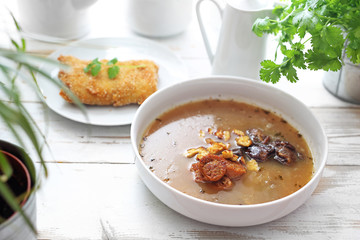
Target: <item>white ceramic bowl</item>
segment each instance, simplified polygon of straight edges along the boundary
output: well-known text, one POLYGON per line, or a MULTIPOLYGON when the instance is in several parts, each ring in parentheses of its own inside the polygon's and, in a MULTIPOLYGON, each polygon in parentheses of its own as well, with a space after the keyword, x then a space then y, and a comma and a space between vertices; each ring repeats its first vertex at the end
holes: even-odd
POLYGON ((138 169, 140 177, 153 194, 169 207, 186 216, 199 221, 211 224, 226 226, 250 226, 265 223, 287 215, 303 204, 311 195, 319 183, 326 161, 328 149, 326 135, 321 125, 308 108, 302 103, 288 94, 282 91, 258 81, 239 78, 216 76, 185 81, 160 90, 147 99, 139 108, 131 127, 131 137, 132 145, 136 155, 135 163, 138 169), (301 132, 305 138, 313 155, 315 172, 312 179, 303 187, 294 193, 281 199, 261 204, 247 205, 232 205, 215 203, 195 198, 178 191, 162 181, 152 173, 144 163, 139 153, 138 148, 145 130, 154 119, 166 111, 178 105, 194 100, 204 99, 214 97, 222 99, 232 99, 256 105, 265 109, 275 111, 301 132))

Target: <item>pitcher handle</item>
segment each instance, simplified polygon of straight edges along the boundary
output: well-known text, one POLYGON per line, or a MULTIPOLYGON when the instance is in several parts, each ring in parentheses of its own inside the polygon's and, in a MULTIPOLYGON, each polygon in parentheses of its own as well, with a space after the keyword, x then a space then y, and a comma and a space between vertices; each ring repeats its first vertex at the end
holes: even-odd
POLYGON ((201 3, 204 1, 211 1, 218 9, 220 13, 221 19, 223 15, 223 11, 219 4, 214 0, 199 0, 196 5, 196 13, 200 29, 201 33, 205 46, 207 53, 211 63, 213 63, 214 55, 214 54, 212 51, 205 29, 201 15, 200 8, 201 3))

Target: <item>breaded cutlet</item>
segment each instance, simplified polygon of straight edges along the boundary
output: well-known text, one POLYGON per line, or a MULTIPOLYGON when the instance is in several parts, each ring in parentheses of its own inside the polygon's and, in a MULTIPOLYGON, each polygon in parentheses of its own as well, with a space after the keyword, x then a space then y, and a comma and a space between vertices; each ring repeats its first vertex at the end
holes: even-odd
MULTIPOLYGON (((143 103, 147 97, 148 97, 157 90, 158 74, 158 67, 152 60, 135 60, 119 62, 116 63, 120 70, 118 74, 114 79, 110 79, 108 75, 108 68, 111 67, 107 65, 108 60, 100 60, 101 64, 101 70, 96 76, 92 76, 90 72, 86 73, 84 69, 92 60, 81 60, 72 56, 61 56, 57 58, 61 63, 70 66, 70 71, 60 70, 58 76, 59 78, 82 103, 90 105, 107 105, 120 106, 134 103, 139 104, 143 103)), ((73 102, 62 89, 59 94, 67 101, 71 103, 73 102)))

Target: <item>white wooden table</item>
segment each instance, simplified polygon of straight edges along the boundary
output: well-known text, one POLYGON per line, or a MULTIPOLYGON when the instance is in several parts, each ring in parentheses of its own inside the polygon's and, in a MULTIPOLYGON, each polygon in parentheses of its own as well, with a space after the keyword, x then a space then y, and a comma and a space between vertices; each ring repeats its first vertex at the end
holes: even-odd
MULTIPOLYGON (((20 81, 21 88, 25 105, 43 130, 53 154, 44 153, 49 169, 49 177, 45 179, 37 195, 37 215, 38 239, 222 239, 360 239, 360 105, 354 105, 338 100, 325 90, 321 82, 322 72, 300 72, 300 82, 293 84, 283 81, 276 85, 305 103, 319 119, 326 131, 329 142, 329 154, 326 167, 321 182, 313 195, 305 204, 289 215, 278 220, 258 226, 237 228, 220 227, 197 222, 174 212, 157 199, 146 187, 141 180, 134 165, 134 156, 130 142, 130 126, 108 127, 92 126, 75 122, 60 116, 44 107, 38 97, 26 81, 20 81)), ((186 32, 175 37, 152 40, 167 47, 183 60, 188 69, 189 78, 211 75, 211 67, 205 51, 195 16, 186 32)), ((126 22, 126 1, 99 0, 92 8, 92 32, 85 38, 104 37, 131 37, 136 36, 129 28, 126 22), (109 24, 105 28, 103 22, 109 24)), ((28 51, 46 56, 63 45, 49 44, 28 39, 28 51)), ((212 15, 214 9, 208 9, 208 15, 213 17, 209 19, 214 41, 219 27, 217 15, 212 15)), ((0 45, 6 45, 6 33, 10 27, 2 22, 0 26, 0 45)), ((11 133, 1 124, 1 138, 7 138, 11 133)), ((3 1, 12 9, 16 12, 16 1, 3 1)))

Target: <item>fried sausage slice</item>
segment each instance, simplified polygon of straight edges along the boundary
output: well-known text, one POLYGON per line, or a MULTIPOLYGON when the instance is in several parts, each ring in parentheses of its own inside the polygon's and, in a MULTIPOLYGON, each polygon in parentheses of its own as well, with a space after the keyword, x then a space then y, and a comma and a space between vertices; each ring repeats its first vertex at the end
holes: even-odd
POLYGON ((238 162, 234 162, 232 161, 226 160, 226 174, 224 174, 232 180, 238 180, 242 175, 246 173, 246 170, 244 166, 238 162))
POLYGON ((216 181, 220 180, 225 174, 227 170, 226 164, 226 160, 221 156, 213 155, 214 154, 209 154, 200 159, 200 170, 203 175, 205 180, 213 182, 216 181))
POLYGON ((190 171, 194 172, 194 178, 195 182, 200 183, 205 183, 206 181, 201 171, 200 172, 201 164, 198 162, 191 164, 191 166, 190 171))

